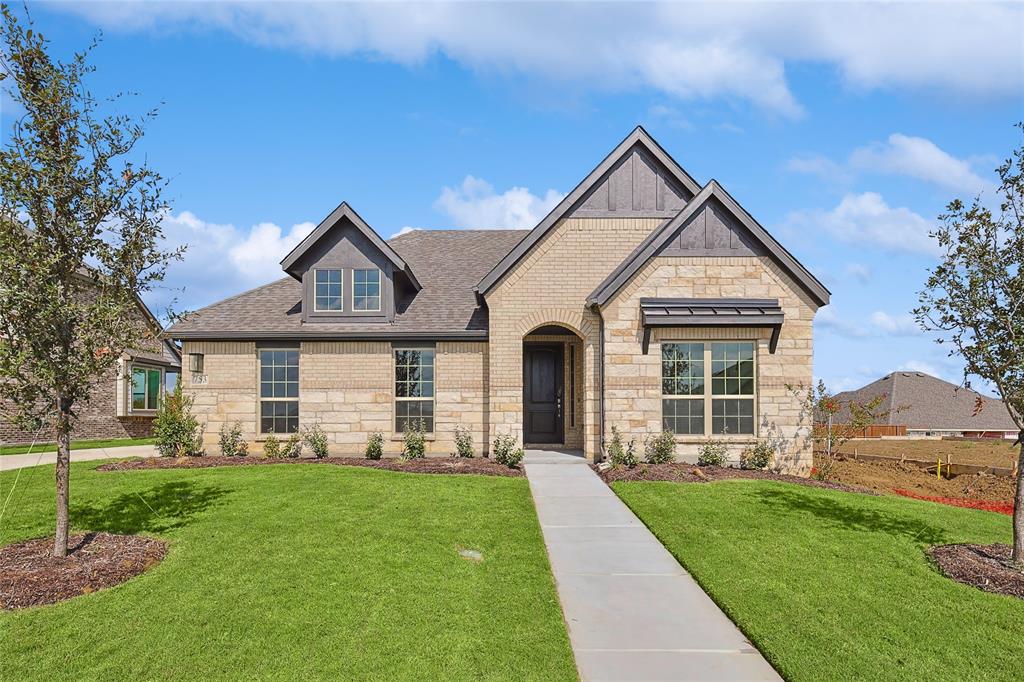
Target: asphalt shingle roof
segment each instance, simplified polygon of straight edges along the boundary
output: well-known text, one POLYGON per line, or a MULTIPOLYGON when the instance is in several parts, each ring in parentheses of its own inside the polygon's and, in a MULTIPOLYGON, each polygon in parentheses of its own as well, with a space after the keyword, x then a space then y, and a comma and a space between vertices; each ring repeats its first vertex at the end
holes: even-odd
POLYGON ((410 300, 396 300, 396 315, 393 324, 367 323, 301 323, 302 290, 300 282, 289 276, 203 308, 170 327, 166 333, 173 338, 187 338, 196 334, 209 338, 219 333, 225 338, 258 334, 326 337, 335 334, 368 332, 377 333, 432 333, 487 332, 487 312, 477 304, 474 288, 483 276, 527 234, 527 230, 415 230, 387 241, 409 265, 422 285, 422 289, 410 300))

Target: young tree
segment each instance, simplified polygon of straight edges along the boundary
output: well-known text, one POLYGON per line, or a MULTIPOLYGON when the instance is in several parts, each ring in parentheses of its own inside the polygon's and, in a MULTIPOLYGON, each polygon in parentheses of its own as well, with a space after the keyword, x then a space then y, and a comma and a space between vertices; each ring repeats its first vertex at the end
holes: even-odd
POLYGON ((964 376, 978 376, 990 382, 998 392, 1019 431, 1017 443, 1020 447, 1013 521, 1014 536, 1012 557, 1017 562, 1024 562, 1024 222, 1024 148, 1022 144, 998 169, 1000 206, 996 214, 976 197, 969 208, 959 200, 952 201, 940 218, 940 226, 933 234, 944 252, 938 265, 930 270, 915 315, 922 329, 941 332, 938 342, 952 344, 950 355, 959 355, 965 363, 964 376))
POLYGON ((0 153, 0 399, 13 408, 18 422, 51 425, 57 439, 55 556, 66 556, 68 531, 69 447, 76 406, 89 398, 95 380, 114 365, 126 349, 137 347, 148 333, 135 314, 139 295, 161 280, 170 260, 180 258, 181 250, 162 251, 160 220, 169 208, 161 195, 165 181, 143 163, 133 162, 133 149, 144 133, 142 124, 154 115, 152 111, 139 118, 104 113, 83 82, 94 69, 86 60, 94 45, 63 62, 48 54, 49 42, 35 30, 29 17, 20 21, 6 4, 0 7, 0 77, 11 98, 21 110, 0 153))

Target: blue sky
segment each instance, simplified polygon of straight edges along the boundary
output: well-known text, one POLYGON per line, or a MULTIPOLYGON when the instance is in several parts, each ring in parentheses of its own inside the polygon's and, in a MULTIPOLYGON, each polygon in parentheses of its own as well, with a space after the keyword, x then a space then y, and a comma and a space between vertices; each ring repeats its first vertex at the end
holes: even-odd
MULTIPOLYGON (((992 193, 993 167, 1021 140, 1012 123, 1024 118, 1024 5, 851 4, 698 4, 360 5, 276 3, 234 4, 193 3, 31 4, 37 26, 63 55, 103 32, 90 87, 97 93, 134 90, 133 108, 163 104, 142 145, 149 163, 170 178, 174 210, 164 225, 169 240, 196 245, 169 274, 170 290, 153 292, 147 299, 158 311, 175 295, 186 309, 198 307, 280 276, 278 260, 344 198, 386 238, 406 228, 530 227, 637 124, 643 124, 699 183, 715 178, 833 291, 832 305, 818 313, 815 336, 815 373, 838 390, 859 386, 897 368, 920 369, 957 382, 961 366, 913 325, 909 314, 935 253, 926 233, 950 198, 992 193)), ((6 98, 0 113, 5 133, 14 113, 6 98)))

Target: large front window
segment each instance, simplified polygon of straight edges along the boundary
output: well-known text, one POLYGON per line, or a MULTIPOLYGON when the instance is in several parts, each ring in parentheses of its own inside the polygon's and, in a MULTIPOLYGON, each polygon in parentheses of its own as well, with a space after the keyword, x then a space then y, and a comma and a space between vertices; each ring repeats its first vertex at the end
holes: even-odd
POLYGON ((353 309, 357 311, 379 311, 381 307, 380 302, 380 270, 375 269, 353 269, 353 309))
POLYGON ((662 344, 662 388, 663 428, 677 434, 694 435, 753 435, 755 431, 754 415, 755 391, 754 342, 682 342, 662 344))
POLYGON ((131 406, 133 411, 154 410, 158 409, 161 392, 161 370, 157 369, 135 366, 132 370, 132 397, 131 406))
POLYGON ((343 310, 342 297, 342 269, 317 269, 314 273, 314 283, 315 289, 314 310, 337 312, 343 310))
POLYGON ((260 431, 265 434, 294 433, 298 431, 299 421, 298 397, 299 375, 299 351, 295 349, 265 349, 259 351, 260 365, 260 431))
POLYGON ((409 428, 418 428, 425 432, 434 432, 434 349, 395 349, 395 355, 395 428, 397 432, 402 432, 409 428))

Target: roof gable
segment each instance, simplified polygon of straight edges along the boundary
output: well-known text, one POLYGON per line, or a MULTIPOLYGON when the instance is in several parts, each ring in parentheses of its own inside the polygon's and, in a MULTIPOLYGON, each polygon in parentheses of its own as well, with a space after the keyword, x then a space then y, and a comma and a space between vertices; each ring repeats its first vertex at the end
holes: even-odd
POLYGON ((623 211, 619 215, 637 215, 637 211, 642 211, 644 215, 657 215, 660 185, 660 205, 674 207, 679 198, 688 198, 700 190, 700 186, 642 127, 638 126, 588 174, 578 185, 486 275, 481 279, 476 288, 480 295, 484 295, 506 274, 564 217, 577 210, 581 216, 598 214, 605 215, 621 206, 623 211), (628 196, 625 189, 627 178, 630 190, 628 196))
POLYGON ((280 262, 283 270, 296 280, 301 280, 302 273, 297 267, 304 257, 321 239, 341 225, 350 225, 362 234, 394 267, 396 271, 404 273, 416 290, 422 288, 406 261, 366 223, 346 202, 343 202, 328 216, 280 262))
POLYGON ((662 254, 673 255, 684 252, 705 255, 738 255, 766 253, 795 279, 798 284, 821 306, 828 303, 830 292, 780 244, 714 180, 712 180, 697 193, 676 216, 651 233, 587 298, 589 304, 605 305, 650 259, 662 254))

